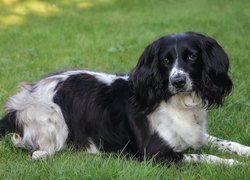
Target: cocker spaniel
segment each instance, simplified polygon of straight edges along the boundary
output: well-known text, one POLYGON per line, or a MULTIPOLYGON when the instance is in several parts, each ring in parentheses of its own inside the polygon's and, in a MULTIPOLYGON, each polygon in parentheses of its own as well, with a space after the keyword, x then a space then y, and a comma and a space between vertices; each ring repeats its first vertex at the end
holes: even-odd
POLYGON ((223 103, 224 97, 228 95, 232 88, 232 82, 228 74, 229 63, 227 55, 220 45, 212 38, 198 33, 188 32, 164 36, 147 46, 141 56, 135 68, 127 75, 110 74, 83 70, 67 70, 51 74, 32 84, 20 84, 21 91, 10 98, 6 104, 5 115, 0 122, 0 135, 4 136, 8 132, 13 132, 12 141, 15 146, 27 149, 31 154, 32 159, 46 158, 63 148, 70 143, 83 150, 90 153, 111 152, 117 152, 140 159, 153 157, 157 161, 162 163, 175 162, 198 162, 235 164, 239 162, 232 159, 223 159, 212 155, 200 154, 183 154, 182 152, 188 148, 196 149, 209 142, 218 149, 241 155, 250 155, 250 147, 245 146, 238 143, 224 140, 208 135, 206 129, 206 112, 211 107, 220 107, 223 103))

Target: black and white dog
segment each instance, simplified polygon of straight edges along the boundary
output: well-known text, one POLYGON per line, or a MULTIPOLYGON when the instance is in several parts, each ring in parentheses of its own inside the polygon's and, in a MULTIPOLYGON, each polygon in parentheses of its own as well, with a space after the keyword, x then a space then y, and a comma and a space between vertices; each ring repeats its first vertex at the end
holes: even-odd
POLYGON ((210 136, 206 133, 206 112, 211 107, 222 106, 224 97, 229 94, 232 88, 232 82, 228 74, 229 63, 227 55, 221 47, 214 39, 197 33, 187 32, 162 37, 146 47, 135 68, 127 75, 118 75, 82 70, 69 70, 49 75, 32 84, 22 84, 20 92, 10 98, 6 105, 5 115, 0 122, 0 135, 4 136, 8 132, 14 132, 12 139, 15 146, 28 149, 31 154, 32 159, 37 159, 47 157, 64 148, 67 143, 72 143, 78 147, 90 153, 111 152, 118 152, 141 159, 145 156, 149 158, 153 157, 160 162, 200 162, 234 164, 239 162, 232 159, 224 159, 211 155, 185 154, 181 153, 188 148, 199 148, 210 141, 212 145, 222 150, 241 155, 250 155, 250 147, 210 136))

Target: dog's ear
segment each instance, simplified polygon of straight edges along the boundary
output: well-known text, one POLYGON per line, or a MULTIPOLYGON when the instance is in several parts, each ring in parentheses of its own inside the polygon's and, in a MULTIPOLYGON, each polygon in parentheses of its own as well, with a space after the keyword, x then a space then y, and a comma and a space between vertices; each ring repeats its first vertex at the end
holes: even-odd
POLYGON ((159 50, 159 40, 158 40, 146 47, 143 53, 139 59, 138 63, 134 69, 130 74, 130 80, 131 86, 134 92, 134 98, 133 100, 139 111, 146 113, 152 112, 159 102, 160 98, 162 98, 163 94, 163 84, 159 69, 159 62, 158 58, 159 50))
POLYGON ((221 46, 213 39, 209 37, 203 35, 199 35, 201 38, 202 58, 203 64, 204 66, 202 74, 202 88, 201 92, 203 96, 207 101, 207 106, 210 107, 211 105, 220 106, 223 104, 224 97, 228 95, 231 92, 232 88, 232 82, 228 74, 229 64, 229 60, 227 55, 221 46))

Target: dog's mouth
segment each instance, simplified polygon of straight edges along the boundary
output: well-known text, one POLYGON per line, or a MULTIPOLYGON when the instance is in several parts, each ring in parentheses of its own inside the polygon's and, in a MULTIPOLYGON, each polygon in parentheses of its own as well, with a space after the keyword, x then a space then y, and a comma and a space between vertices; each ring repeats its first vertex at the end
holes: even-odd
POLYGON ((169 91, 172 95, 181 94, 185 94, 192 93, 194 91, 192 87, 188 88, 179 88, 169 87, 169 91))
POLYGON ((185 89, 176 89, 175 92, 177 93, 181 93, 190 92, 185 89))

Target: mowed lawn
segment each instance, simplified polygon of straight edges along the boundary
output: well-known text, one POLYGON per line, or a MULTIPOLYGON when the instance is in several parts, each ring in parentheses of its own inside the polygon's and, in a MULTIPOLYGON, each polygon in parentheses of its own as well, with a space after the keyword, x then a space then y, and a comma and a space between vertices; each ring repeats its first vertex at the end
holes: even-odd
MULTIPOLYGON (((38 1, 0 0, 0 115, 3 115, 4 105, 8 98, 19 89, 17 87, 20 82, 32 82, 46 74, 61 69, 80 68, 108 72, 129 72, 135 65, 145 46, 157 38, 166 34, 188 31, 194 31, 203 33, 213 37, 223 46, 230 58, 230 73, 234 83, 234 90, 226 100, 225 105, 219 109, 212 109, 208 114, 208 130, 210 134, 223 138, 233 140, 250 146, 250 56, 250 1, 246 0, 235 1, 223 0, 179 0, 133 0, 129 1, 123 0, 56 0, 38 1)), ((0 179, 250 179, 250 158, 222 153, 213 148, 205 147, 196 153, 209 153, 228 158, 234 158, 245 163, 245 165, 231 167, 220 165, 196 164, 183 164, 166 166, 152 163, 149 159, 142 162, 126 159, 118 155, 90 155, 71 148, 67 148, 45 161, 31 161, 26 151, 14 148, 10 140, 10 136, 0 139, 0 179)))

